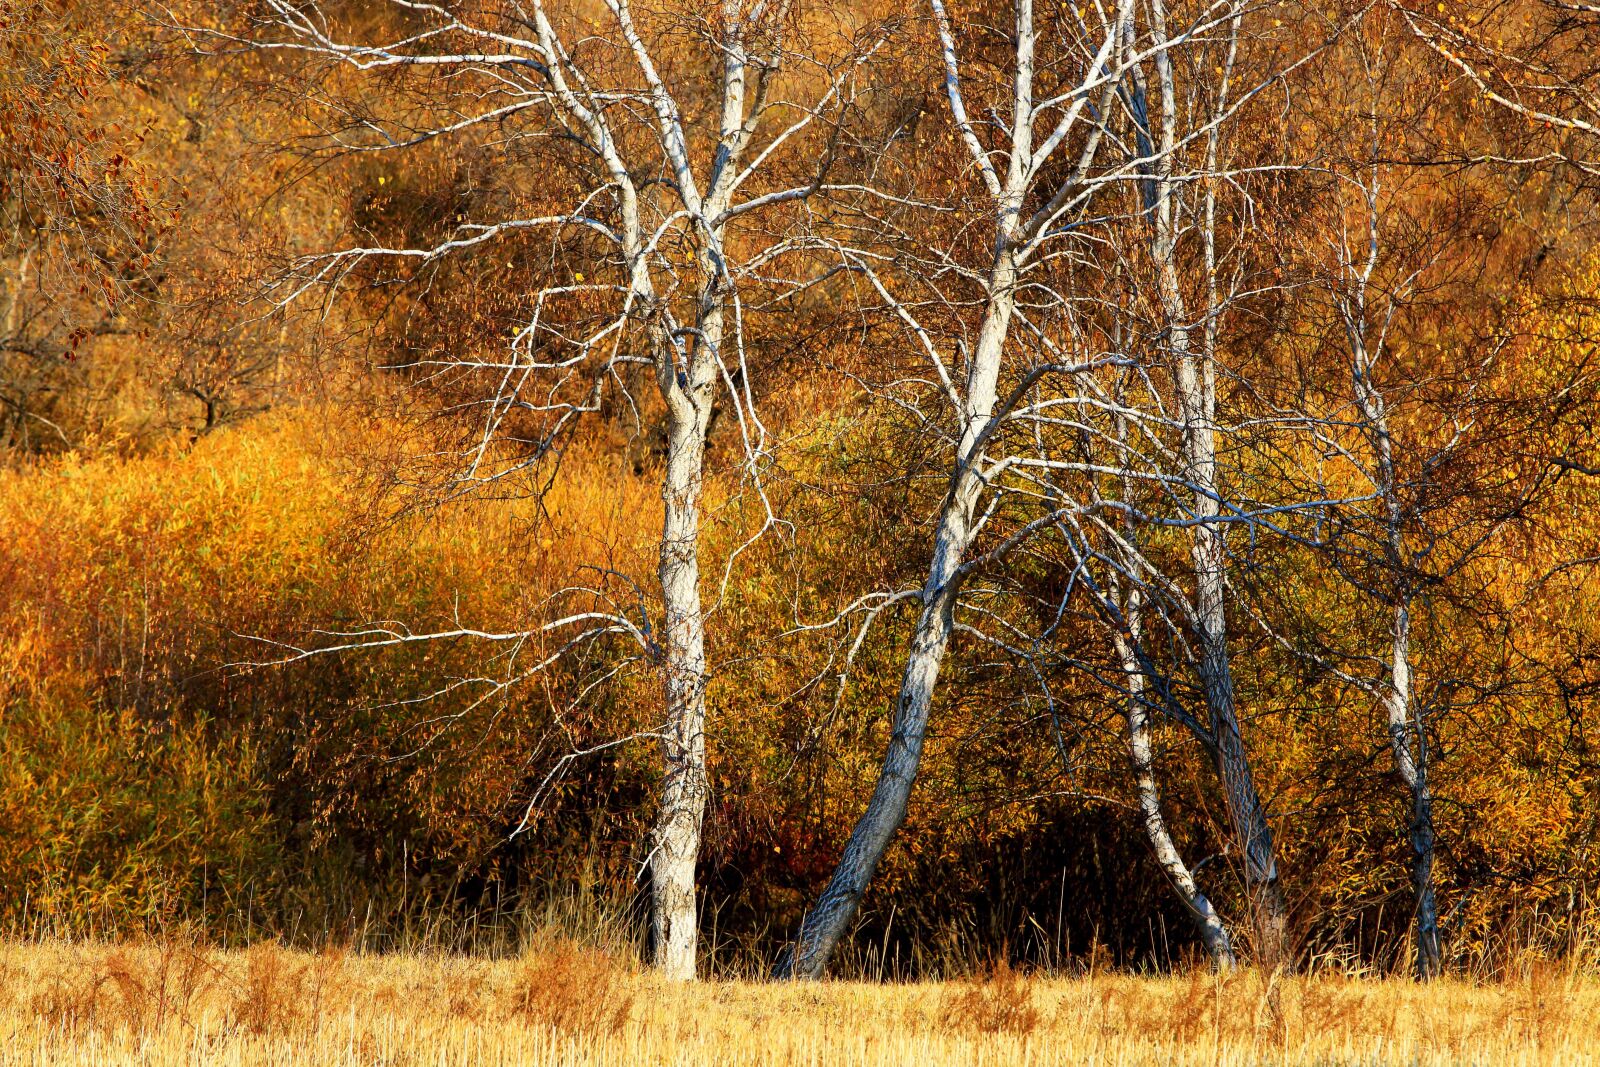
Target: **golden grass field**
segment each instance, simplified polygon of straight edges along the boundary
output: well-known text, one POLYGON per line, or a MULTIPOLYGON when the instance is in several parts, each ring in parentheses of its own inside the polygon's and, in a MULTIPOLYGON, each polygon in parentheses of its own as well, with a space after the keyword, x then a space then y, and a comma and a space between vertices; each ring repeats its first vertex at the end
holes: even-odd
POLYGON ((266 945, 238 953, 196 948, 180 942, 125 944, 0 943, 0 1063, 50 1065, 551 1065, 964 1065, 1521 1064, 1600 1064, 1600 980, 1563 966, 1530 966, 1517 980, 1491 985, 1447 981, 1426 987, 1407 981, 1261 975, 1148 977, 1103 973, 1068 979, 1026 979, 1006 971, 977 981, 919 984, 708 982, 693 986, 671 986, 597 952, 554 943, 521 959, 496 961, 447 955, 304 954, 266 945))

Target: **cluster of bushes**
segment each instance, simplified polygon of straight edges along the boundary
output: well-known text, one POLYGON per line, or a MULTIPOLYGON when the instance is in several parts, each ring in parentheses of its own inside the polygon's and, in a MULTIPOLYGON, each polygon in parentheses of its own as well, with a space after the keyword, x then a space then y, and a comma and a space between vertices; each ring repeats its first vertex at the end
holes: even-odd
MULTIPOLYGON (((397 630, 516 630, 535 623, 545 599, 586 578, 577 567, 601 545, 621 570, 648 567, 655 519, 650 480, 600 454, 572 453, 564 485, 536 503, 446 508, 421 517, 373 523, 369 484, 351 458, 387 428, 291 410, 138 457, 61 457, 0 474, 0 919, 10 929, 125 929, 191 922, 225 938, 392 939, 419 933, 502 943, 554 908, 611 910, 626 926, 653 795, 654 751, 647 740, 568 763, 523 833, 527 805, 565 754, 648 727, 659 697, 648 665, 635 664, 575 704, 589 673, 626 665, 612 648, 484 699, 469 679, 506 677, 504 643, 451 639, 285 660, 377 622, 397 630)), ((1016 680, 976 659, 957 662, 906 835, 873 892, 855 965, 904 974, 990 954, 1055 964, 1084 951, 1161 965, 1190 951, 1189 923, 1174 908, 1133 822, 1110 708, 1084 698, 1055 723, 1019 699, 1016 680)), ((845 693, 816 680, 829 650, 782 633, 796 597, 820 607, 843 559, 894 572, 894 539, 872 531, 884 517, 855 512, 816 536, 763 544, 722 599, 710 765, 714 786, 703 875, 709 949, 726 960, 785 933, 827 871, 864 798, 882 742, 902 630, 888 618, 861 649, 845 693)), ((1439 627, 1459 641, 1425 655, 1505 660, 1502 690, 1459 695, 1470 714, 1440 708, 1443 889, 1458 951, 1500 943, 1507 928, 1559 939, 1581 916, 1596 809, 1582 695, 1530 667, 1539 642, 1586 642, 1595 620, 1585 597, 1571 596, 1548 618, 1513 635, 1487 624, 1439 627)), ((1254 737, 1310 948, 1372 959, 1401 951, 1407 919, 1399 794, 1388 780, 1370 706, 1264 649, 1241 678, 1243 702, 1275 723, 1254 737)), ((1175 747, 1167 756, 1171 818, 1227 904, 1236 891, 1217 843, 1227 838, 1200 754, 1175 747)), ((1325 592, 1320 618, 1340 619, 1337 597, 1325 592)))

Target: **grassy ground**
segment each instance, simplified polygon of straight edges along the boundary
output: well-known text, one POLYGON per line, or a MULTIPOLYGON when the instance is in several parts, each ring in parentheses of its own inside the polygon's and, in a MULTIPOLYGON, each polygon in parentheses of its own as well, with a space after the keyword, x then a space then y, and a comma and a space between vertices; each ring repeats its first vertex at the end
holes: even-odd
POLYGON ((903 985, 710 982, 691 987, 670 987, 598 953, 555 944, 519 960, 494 961, 444 956, 308 955, 268 946, 229 954, 173 943, 134 945, 0 943, 0 1063, 50 1065, 526 1065, 755 1064, 855 1065, 1258 1064, 1600 1064, 1600 980, 1552 966, 1532 967, 1518 980, 1498 985, 1355 980, 1334 975, 1284 979, 1247 972, 1224 980, 1203 972, 1174 978, 1100 974, 1071 979, 1031 980, 1004 972, 975 982, 903 985))

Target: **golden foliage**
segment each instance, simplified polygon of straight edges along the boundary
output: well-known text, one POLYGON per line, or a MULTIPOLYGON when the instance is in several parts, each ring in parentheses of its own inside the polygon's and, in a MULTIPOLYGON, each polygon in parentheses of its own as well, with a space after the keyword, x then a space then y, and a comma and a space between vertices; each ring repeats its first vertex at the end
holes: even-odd
MULTIPOLYGON (((483 840, 459 810, 504 810, 528 769, 513 759, 484 760, 477 744, 496 710, 511 723, 537 723, 539 693, 517 693, 512 709, 490 708, 477 728, 418 735, 413 715, 380 711, 432 684, 431 671, 480 665, 480 651, 452 646, 294 667, 247 667, 286 656, 284 643, 314 645, 316 632, 396 618, 418 628, 466 617, 488 629, 526 626, 533 606, 572 577, 572 552, 599 547, 620 562, 637 551, 640 509, 627 490, 598 495, 550 493, 543 502, 548 520, 533 534, 523 513, 469 507, 370 533, 344 457, 355 436, 369 431, 309 414, 265 418, 245 433, 225 432, 133 459, 71 455, 0 475, 0 726, 0 879, 6 887, 0 910, 12 924, 28 918, 138 926, 209 908, 223 916, 280 892, 287 848, 314 844, 317 823, 355 794, 400 807, 367 812, 375 823, 397 818, 413 849, 472 850, 483 840), (425 767, 414 761, 380 777, 371 761, 427 742, 441 750, 425 767), (285 774, 302 787, 286 808, 285 774)), ((495 746, 519 743, 510 729, 488 735, 495 746)))

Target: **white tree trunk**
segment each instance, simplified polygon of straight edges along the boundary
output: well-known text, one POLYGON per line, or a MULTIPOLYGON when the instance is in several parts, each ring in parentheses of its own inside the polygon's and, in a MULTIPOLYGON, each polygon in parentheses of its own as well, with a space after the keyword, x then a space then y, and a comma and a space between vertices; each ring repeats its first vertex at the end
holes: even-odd
MULTIPOLYGON (((1195 353, 1176 260, 1178 238, 1176 188, 1170 176, 1176 139, 1178 99, 1171 59, 1162 51, 1152 59, 1157 74, 1160 126, 1145 135, 1157 139, 1149 208, 1153 229, 1150 252, 1158 273, 1157 289, 1181 413, 1184 474, 1190 486, 1194 520, 1190 552, 1195 580, 1193 626, 1198 655, 1197 667, 1207 704, 1213 753, 1235 841, 1241 850, 1251 905, 1255 958, 1267 968, 1282 964, 1286 939, 1286 910, 1279 883, 1272 832, 1258 793, 1237 718, 1226 623, 1226 534, 1222 523, 1216 459, 1214 331, 1208 330, 1202 352, 1195 353)), ((1151 15, 1157 40, 1166 39, 1164 3, 1154 0, 1151 15)), ((1134 93, 1142 100, 1149 100, 1142 71, 1137 66, 1133 71, 1134 93)), ((1216 223, 1209 207, 1203 222, 1208 228, 1216 223)))
MULTIPOLYGON (((805 918, 790 957, 778 968, 781 977, 816 979, 822 977, 829 959, 856 916, 862 897, 892 839, 903 822, 922 751, 932 698, 953 626, 954 591, 937 591, 925 606, 914 631, 894 717, 891 737, 872 798, 858 821, 825 890, 805 918)), ((957 524, 941 524, 941 557, 959 558, 957 524)), ((937 587, 949 576, 930 573, 925 592, 937 587)))
POLYGON ((695 876, 708 784, 705 765, 705 709, 706 663, 698 561, 699 504, 703 475, 705 414, 685 396, 682 404, 669 404, 667 464, 663 484, 664 515, 659 571, 664 610, 663 673, 666 713, 663 749, 665 772, 651 858, 652 920, 656 967, 667 978, 690 981, 696 976, 697 922, 695 876))
POLYGON ((1384 506, 1385 549, 1395 584, 1396 599, 1390 621, 1389 683, 1380 693, 1395 770, 1410 794, 1411 814, 1408 823, 1414 902, 1414 929, 1415 967, 1420 980, 1432 980, 1443 972, 1442 946, 1432 874, 1436 842, 1426 737, 1415 711, 1410 656, 1411 585, 1404 536, 1406 518, 1394 456, 1394 442, 1387 416, 1387 402, 1372 378, 1374 362, 1383 349, 1372 350, 1367 343, 1366 281, 1378 261, 1375 194, 1369 191, 1370 232, 1369 253, 1354 300, 1342 305, 1352 349, 1354 392, 1377 464, 1377 487, 1384 506))
POLYGON ((709 784, 706 769, 705 729, 707 666, 698 554, 705 451, 718 368, 716 348, 722 341, 721 279, 711 272, 698 309, 698 340, 688 352, 681 352, 660 323, 656 346, 656 377, 667 411, 667 451, 662 490, 664 508, 659 569, 664 614, 662 663, 666 718, 663 746, 664 778, 652 854, 652 923, 657 971, 669 979, 691 981, 697 974, 698 922, 695 878, 709 784), (680 354, 688 370, 679 371, 680 354))
POLYGON ((857 823, 827 886, 804 920, 794 948, 777 969, 781 977, 820 979, 836 946, 855 919, 863 895, 896 832, 903 823, 923 747, 932 699, 954 626, 954 612, 959 592, 959 568, 973 541, 976 506, 984 485, 978 471, 984 439, 995 410, 1001 360, 1014 306, 1015 265, 1010 249, 1001 249, 991 276, 989 300, 967 383, 962 432, 951 489, 941 508, 929 571, 922 590, 923 608, 914 630, 894 714, 891 737, 873 795, 857 823))
POLYGON ((1152 751, 1150 712, 1145 695, 1145 673, 1132 644, 1139 639, 1141 607, 1137 590, 1131 594, 1124 615, 1130 635, 1115 634, 1114 642, 1128 686, 1127 718, 1130 753, 1135 780, 1141 822, 1157 862, 1192 918, 1213 965, 1224 972, 1237 966, 1229 932, 1205 894, 1201 891, 1173 839, 1162 810, 1152 751))
POLYGON ((1432 980, 1442 973, 1442 949, 1432 877, 1435 837, 1431 790, 1427 775, 1426 749, 1420 723, 1415 721, 1409 660, 1409 608, 1404 603, 1395 609, 1391 627, 1392 650, 1391 654, 1390 687, 1384 699, 1388 731, 1396 770, 1411 794, 1412 811, 1407 834, 1412 850, 1411 870, 1414 894, 1414 937, 1417 975, 1424 980, 1432 980))
MULTIPOLYGON (((695 870, 708 785, 705 766, 706 652, 698 547, 706 439, 717 384, 747 355, 741 342, 722 352, 725 310, 742 281, 775 282, 775 259, 794 249, 789 219, 764 222, 730 254, 723 237, 730 218, 799 206, 823 188, 820 172, 810 186, 789 186, 793 167, 811 171, 802 131, 848 113, 857 70, 884 42, 868 35, 829 58, 787 46, 792 0, 767 5, 720 0, 720 26, 707 25, 702 56, 688 58, 673 44, 666 75, 652 52, 654 33, 641 31, 628 0, 607 0, 607 25, 583 19, 581 46, 565 39, 545 0, 509 5, 400 4, 421 19, 413 35, 387 44, 345 39, 315 0, 271 0, 236 44, 307 54, 343 70, 443 72, 435 88, 486 78, 517 97, 517 104, 456 92, 436 124, 419 127, 409 105, 366 122, 373 144, 335 146, 362 151, 402 149, 436 138, 471 136, 493 124, 506 135, 500 145, 541 143, 552 136, 578 147, 600 170, 560 196, 571 212, 532 218, 503 217, 488 225, 457 220, 453 238, 432 247, 365 247, 299 261, 307 277, 289 300, 337 275, 334 264, 401 255, 428 263, 512 231, 548 235, 552 262, 567 261, 566 236, 576 226, 603 241, 599 263, 617 263, 622 275, 586 288, 605 294, 607 324, 596 327, 594 306, 578 309, 576 321, 560 322, 575 290, 556 269, 535 296, 533 320, 512 334, 510 363, 464 355, 454 362, 477 375, 492 367, 497 388, 465 486, 477 487, 529 468, 521 453, 507 467, 488 461, 506 413, 528 407, 523 394, 546 371, 550 391, 532 408, 552 420, 537 455, 559 455, 555 436, 584 414, 602 410, 604 394, 614 388, 633 404, 620 366, 636 363, 635 334, 644 335, 666 410, 667 441, 658 572, 661 619, 651 634, 616 616, 589 633, 630 633, 662 672, 664 777, 649 852, 656 957, 662 972, 677 979, 694 977, 696 945, 695 870), (788 97, 780 107, 768 95, 789 59, 840 68, 808 103, 788 97), (721 65, 721 105, 714 136, 699 73, 721 65), (784 128, 747 159, 769 112, 783 115, 784 128), (698 276, 692 283, 677 256, 684 246, 694 249, 698 276), (695 102, 682 107, 672 88, 679 71, 695 102), (568 350, 544 363, 544 345, 568 350), (603 72, 587 65, 596 44, 603 72), (665 293, 656 292, 657 278, 672 279, 665 293), (502 125, 515 110, 514 129, 502 125)), ((739 416, 749 417, 753 396, 747 383, 739 416)), ((745 439, 747 459, 763 447, 745 439)))

